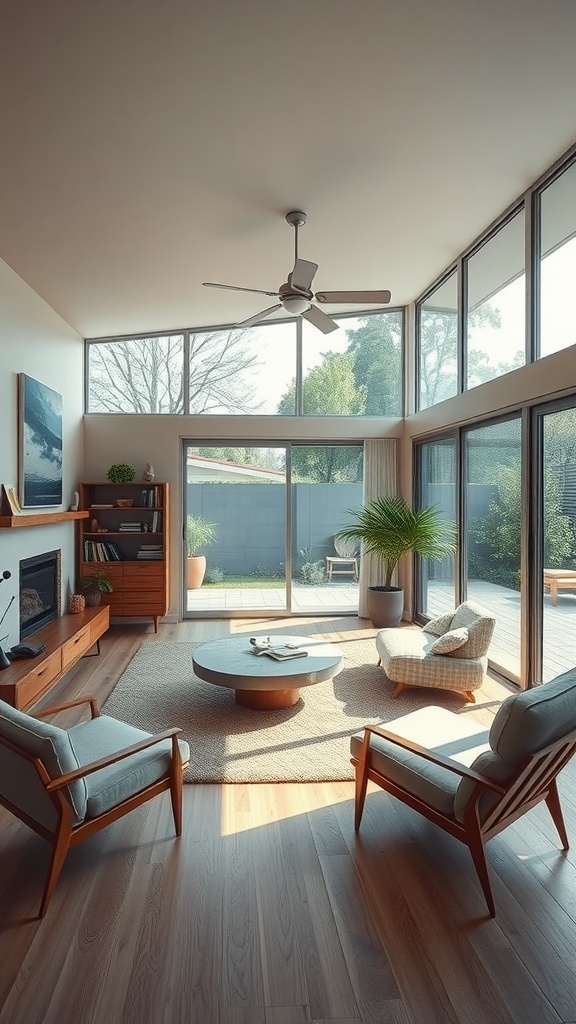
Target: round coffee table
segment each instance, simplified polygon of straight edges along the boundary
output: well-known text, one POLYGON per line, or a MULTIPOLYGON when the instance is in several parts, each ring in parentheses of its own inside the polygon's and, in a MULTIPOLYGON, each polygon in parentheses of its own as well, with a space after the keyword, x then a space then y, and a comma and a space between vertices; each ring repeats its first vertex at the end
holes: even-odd
POLYGON ((290 643, 307 652, 306 656, 284 661, 276 661, 265 654, 255 655, 247 636, 236 636, 204 644, 193 654, 193 667, 197 676, 207 682, 234 689, 236 702, 250 708, 261 710, 271 710, 291 707, 300 699, 300 688, 325 681, 339 673, 343 665, 343 658, 338 648, 332 644, 300 636, 280 635, 271 637, 271 644, 275 647, 290 643))

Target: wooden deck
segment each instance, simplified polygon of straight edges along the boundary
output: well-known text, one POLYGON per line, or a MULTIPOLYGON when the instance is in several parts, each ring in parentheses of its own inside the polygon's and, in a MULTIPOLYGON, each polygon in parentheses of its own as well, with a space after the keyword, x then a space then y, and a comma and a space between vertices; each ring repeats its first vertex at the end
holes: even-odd
MULTIPOLYGON (((468 596, 492 611, 496 618, 496 627, 489 655, 490 659, 518 677, 520 669, 520 593, 483 581, 472 581, 468 588, 468 596)), ((552 604, 549 595, 544 595, 543 618, 543 681, 548 681, 564 671, 576 666, 576 595, 562 590, 558 595, 556 606, 552 604)), ((429 612, 433 617, 454 608, 453 587, 432 581, 429 585, 429 612)))

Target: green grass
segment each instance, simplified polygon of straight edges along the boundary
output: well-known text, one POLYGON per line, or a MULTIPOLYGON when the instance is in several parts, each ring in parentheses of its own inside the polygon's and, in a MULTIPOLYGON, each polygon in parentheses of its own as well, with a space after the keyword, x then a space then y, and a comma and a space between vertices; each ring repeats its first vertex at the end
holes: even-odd
POLYGON ((284 579, 280 577, 262 576, 263 577, 226 575, 220 583, 203 583, 203 589, 228 589, 232 588, 253 589, 266 589, 283 588, 285 584, 284 579))

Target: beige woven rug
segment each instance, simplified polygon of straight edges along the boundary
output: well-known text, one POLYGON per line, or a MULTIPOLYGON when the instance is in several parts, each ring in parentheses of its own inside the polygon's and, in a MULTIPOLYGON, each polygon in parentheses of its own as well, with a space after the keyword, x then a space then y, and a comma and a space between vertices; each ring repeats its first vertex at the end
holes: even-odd
POLYGON ((349 759, 349 737, 367 723, 385 722, 423 706, 439 704, 457 712, 471 710, 459 695, 415 688, 392 700, 393 686, 378 666, 374 640, 361 638, 337 643, 344 656, 344 668, 333 680, 301 689, 301 700, 289 710, 255 711, 235 703, 234 691, 201 681, 192 672, 192 652, 200 645, 184 642, 143 642, 103 708, 104 712, 152 733, 174 726, 180 727, 191 748, 191 763, 185 774, 185 781, 206 783, 243 782, 335 781, 354 778, 349 759))

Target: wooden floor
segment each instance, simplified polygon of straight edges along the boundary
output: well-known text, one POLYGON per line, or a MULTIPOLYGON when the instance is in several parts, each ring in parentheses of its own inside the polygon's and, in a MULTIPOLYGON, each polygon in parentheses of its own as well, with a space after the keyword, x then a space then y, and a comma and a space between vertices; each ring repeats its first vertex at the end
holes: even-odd
MULTIPOLYGON (((184 836, 174 839, 167 793, 71 851, 44 922, 35 919, 48 860, 48 845, 0 808, 0 1024, 305 1024, 554 1024, 576 1021, 576 859, 574 853, 561 854, 546 811, 538 808, 488 845, 497 907, 497 920, 489 920, 467 849, 380 791, 370 792, 359 837, 352 827, 352 783, 184 787, 184 836)), ((51 701, 95 693, 103 702, 140 643, 147 626, 113 627, 102 642, 102 656, 84 659, 51 695, 51 701)), ((161 625, 159 639, 200 640, 262 628, 262 624, 231 620, 161 625)), ((576 764, 566 768, 560 785, 569 833, 576 837, 576 764)), ((360 620, 310 620, 311 631, 362 630, 360 620)), ((505 691, 489 681, 481 696, 492 709, 505 691)))

